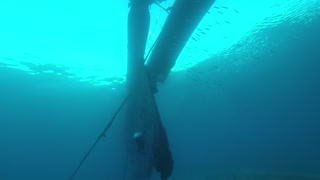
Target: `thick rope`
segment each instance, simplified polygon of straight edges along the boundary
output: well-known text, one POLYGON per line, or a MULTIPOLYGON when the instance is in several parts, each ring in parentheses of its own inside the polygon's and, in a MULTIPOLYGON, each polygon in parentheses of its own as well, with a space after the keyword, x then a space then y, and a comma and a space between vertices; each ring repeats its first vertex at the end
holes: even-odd
POLYGON ((72 180, 77 173, 80 168, 91 152, 95 147, 96 145, 102 137, 105 137, 105 135, 113 123, 118 114, 121 110, 127 101, 129 96, 128 94, 126 97, 115 113, 112 118, 106 126, 104 130, 102 132, 98 137, 94 143, 86 154, 81 161, 71 176, 70 176, 69 180, 72 180))

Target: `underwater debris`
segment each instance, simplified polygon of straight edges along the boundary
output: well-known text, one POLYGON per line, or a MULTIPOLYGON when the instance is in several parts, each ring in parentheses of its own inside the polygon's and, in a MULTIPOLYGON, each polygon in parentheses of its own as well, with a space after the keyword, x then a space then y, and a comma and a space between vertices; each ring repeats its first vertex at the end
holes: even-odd
POLYGON ((14 59, 6 57, 2 58, 10 61, 16 61, 14 59))
POLYGON ((260 56, 256 55, 252 55, 251 58, 255 60, 261 60, 262 58, 260 56))
POLYGON ((200 28, 197 29, 201 32, 202 32, 204 31, 200 28))
POLYGON ((198 41, 195 37, 190 37, 193 39, 191 40, 198 41))
POLYGON ((234 47, 243 47, 243 44, 235 44, 234 47))
POLYGON ((229 21, 224 20, 227 24, 231 24, 231 22, 229 21))

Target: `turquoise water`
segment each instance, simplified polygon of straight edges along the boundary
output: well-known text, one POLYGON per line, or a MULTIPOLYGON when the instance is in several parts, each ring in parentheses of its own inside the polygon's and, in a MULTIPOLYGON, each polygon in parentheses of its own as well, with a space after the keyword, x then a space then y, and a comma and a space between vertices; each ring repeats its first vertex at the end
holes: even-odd
MULTIPOLYGON (((115 1, 111 3, 103 1, 40 1, 33 0, 26 2, 21 0, 5 1, 0 2, 1 29, 0 58, 1 66, 22 70, 27 73, 37 75, 44 73, 87 82, 96 85, 108 85, 112 82, 123 82, 126 69, 126 21, 128 10, 126 1, 115 1)), ((319 15, 319 0, 255 1, 221 1, 217 0, 205 17, 186 46, 173 71, 180 71, 193 66, 199 62, 218 55, 232 47, 241 45, 241 40, 250 37, 254 37, 254 33, 269 27, 274 27, 288 20, 293 24, 298 23, 312 23, 313 18, 319 15)), ((152 45, 160 31, 167 16, 166 12, 156 6, 151 6, 152 15, 148 48, 152 45)), ((174 2, 169 0, 162 5, 169 8, 174 2)))
MULTIPOLYGON (((243 174, 249 173, 248 179, 253 179, 251 174, 261 174, 258 179, 276 178, 291 179, 305 176, 320 177, 320 135, 319 131, 320 73, 320 0, 253 1, 217 0, 190 39, 167 81, 159 86, 159 92, 156 96, 163 121, 167 131, 175 163, 172 179, 244 179, 243 174)), ((0 1, 0 4, 0 106, 0 180, 41 179, 55 180, 68 179, 80 160, 102 130, 125 96, 126 36, 127 3, 123 1, 108 3, 104 1, 16 1, 0 1)), ((124 172, 124 158, 119 156, 123 113, 119 117, 105 138, 101 141, 80 170, 76 179, 118 179, 124 172)), ((148 46, 149 48, 160 30, 167 15, 160 8, 153 6, 148 46)), ((168 1, 164 6, 169 7, 172 2, 168 1)))

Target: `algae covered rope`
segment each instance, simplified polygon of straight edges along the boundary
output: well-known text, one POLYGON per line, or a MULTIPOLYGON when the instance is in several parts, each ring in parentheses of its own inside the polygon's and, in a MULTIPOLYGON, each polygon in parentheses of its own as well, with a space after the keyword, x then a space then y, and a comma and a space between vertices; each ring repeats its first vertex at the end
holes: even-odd
POLYGON ((127 101, 129 96, 128 94, 126 97, 113 116, 105 128, 102 132, 98 137, 94 143, 86 154, 81 161, 73 173, 70 177, 69 179, 72 180, 77 173, 80 168, 84 162, 96 145, 103 136, 104 138, 106 133, 113 123, 118 114, 121 110, 127 101))

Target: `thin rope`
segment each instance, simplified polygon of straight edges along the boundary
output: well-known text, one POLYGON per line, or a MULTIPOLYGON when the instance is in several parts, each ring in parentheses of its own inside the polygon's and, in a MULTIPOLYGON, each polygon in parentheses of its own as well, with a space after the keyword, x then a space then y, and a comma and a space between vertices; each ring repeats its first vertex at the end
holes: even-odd
POLYGON ((106 133, 113 123, 118 114, 121 110, 127 101, 129 96, 128 94, 126 97, 115 113, 112 118, 106 126, 104 130, 102 132, 98 137, 94 143, 86 154, 81 161, 73 173, 70 177, 69 180, 72 180, 77 173, 80 168, 91 152, 95 147, 96 145, 103 136, 104 138, 106 133))
MULTIPOLYGON (((152 45, 147 54, 145 58, 145 63, 147 61, 151 52, 154 48, 154 47, 157 42, 159 38, 159 35, 156 40, 152 45)), ((169 9, 166 9, 161 5, 159 3, 155 2, 155 4, 165 11, 169 14, 170 14, 168 10, 169 9)), ((163 11, 160 13, 160 17, 161 15, 163 11)), ((154 30, 153 31, 154 33, 154 30)))
POLYGON ((148 59, 150 54, 153 49, 159 38, 159 35, 156 40, 153 44, 149 50, 147 55, 146 56, 144 61, 146 62, 148 59))
POLYGON ((170 14, 169 10, 165 8, 157 2, 155 2, 155 4, 165 11, 169 14, 170 14))

